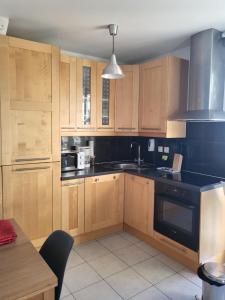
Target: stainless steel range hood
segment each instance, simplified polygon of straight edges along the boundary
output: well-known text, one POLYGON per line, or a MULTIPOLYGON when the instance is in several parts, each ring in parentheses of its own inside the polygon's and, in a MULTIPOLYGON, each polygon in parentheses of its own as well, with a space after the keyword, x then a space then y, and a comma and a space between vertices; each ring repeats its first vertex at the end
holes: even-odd
POLYGON ((224 94, 225 68, 225 46, 222 32, 214 29, 209 29, 194 35, 191 38, 191 50, 189 76, 189 93, 187 107, 187 111, 176 115, 174 119, 178 120, 193 121, 197 122, 204 121, 225 121, 224 94))

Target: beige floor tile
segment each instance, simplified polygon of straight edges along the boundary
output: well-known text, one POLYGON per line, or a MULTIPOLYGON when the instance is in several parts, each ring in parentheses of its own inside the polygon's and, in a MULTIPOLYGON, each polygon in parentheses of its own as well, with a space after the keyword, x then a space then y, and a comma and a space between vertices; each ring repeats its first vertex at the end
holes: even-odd
POLYGON ((171 299, 174 300, 191 300, 195 299, 195 295, 201 295, 201 289, 180 275, 176 274, 164 280, 157 285, 157 289, 158 288, 171 299))
POLYGON ((70 293, 70 292, 66 286, 64 285, 66 284, 63 284, 61 292, 60 299, 64 297, 69 295, 70 293))
POLYGON ((190 270, 186 268, 185 269, 179 272, 179 273, 187 279, 194 283, 195 284, 200 287, 202 287, 202 281, 198 276, 197 274, 190 270))
POLYGON ((132 243, 128 240, 123 238, 120 234, 115 234, 117 235, 111 235, 111 236, 100 239, 99 240, 99 241, 102 245, 110 250, 114 250, 126 247, 132 245, 132 243))
POLYGON ((66 268, 67 270, 73 267, 80 265, 80 264, 85 262, 84 261, 73 249, 70 253, 70 255, 67 262, 66 268))
POLYGON ((157 249, 142 241, 142 242, 137 243, 136 246, 137 246, 143 250, 144 251, 151 256, 154 256, 160 254, 160 253, 157 249))
POLYGON ((185 267, 185 266, 176 261, 169 257, 163 254, 159 254, 161 255, 156 256, 157 259, 164 263, 172 269, 177 272, 178 272, 184 269, 185 267))
POLYGON ((156 288, 154 287, 150 287, 150 288, 139 294, 129 299, 132 300, 168 300, 169 298, 156 288))
POLYGON ((168 277, 174 274, 175 273, 174 270, 173 270, 163 263, 158 260, 154 257, 150 259, 140 263, 133 266, 134 269, 145 278, 151 282, 151 283, 155 284, 168 277))
POLYGON ((65 284, 72 293, 77 291, 88 286, 89 285, 97 282, 101 280, 101 277, 86 263, 85 263, 70 269, 66 272, 64 279, 65 284))
POLYGON ((135 245, 130 246, 125 248, 119 249, 113 251, 116 256, 117 256, 126 263, 131 266, 132 265, 136 264, 142 261, 147 260, 150 256, 140 248, 135 245))
POLYGON ((112 254, 108 254, 108 255, 100 257, 96 259, 89 262, 89 263, 96 271, 96 272, 104 278, 109 276, 113 274, 123 270, 127 268, 129 266, 123 262, 115 256, 112 254))
POLYGON ((130 268, 115 274, 105 279, 110 285, 122 298, 127 299, 143 291, 149 287, 151 286, 151 284, 145 280, 138 274, 133 270, 130 268))
POLYGON ((75 248, 75 250, 81 257, 87 261, 93 260, 104 255, 106 255, 110 253, 108 250, 99 243, 96 241, 93 241, 83 244, 80 245, 75 248))
POLYGON ((63 300, 75 300, 75 299, 72 294, 70 295, 69 295, 63 298, 63 300))
POLYGON ((122 299, 106 282, 102 281, 101 281, 86 288, 74 294, 76 300, 122 300, 122 299))
POLYGON ((141 241, 141 240, 136 237, 135 236, 130 234, 126 232, 124 232, 120 234, 122 237, 128 240, 133 243, 137 243, 141 241))

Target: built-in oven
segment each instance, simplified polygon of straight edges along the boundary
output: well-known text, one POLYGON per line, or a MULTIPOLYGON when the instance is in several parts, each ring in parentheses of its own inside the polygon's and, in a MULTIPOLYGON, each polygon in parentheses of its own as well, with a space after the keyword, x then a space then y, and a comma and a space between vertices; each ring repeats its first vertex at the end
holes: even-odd
POLYGON ((154 219, 154 230, 193 250, 198 252, 199 246, 199 232, 200 210, 200 192, 178 187, 171 184, 156 182, 155 187, 154 219))

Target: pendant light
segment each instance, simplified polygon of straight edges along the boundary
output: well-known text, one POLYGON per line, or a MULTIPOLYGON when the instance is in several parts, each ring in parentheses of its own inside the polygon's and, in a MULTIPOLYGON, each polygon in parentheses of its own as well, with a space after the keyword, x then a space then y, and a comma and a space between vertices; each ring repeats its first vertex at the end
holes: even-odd
POLYGON ((109 79, 119 79, 124 77, 124 75, 120 67, 117 63, 116 56, 114 52, 114 38, 117 34, 118 26, 119 25, 111 24, 107 27, 109 28, 109 32, 112 37, 113 43, 113 48, 112 53, 109 64, 107 65, 103 71, 102 76, 102 78, 109 79))

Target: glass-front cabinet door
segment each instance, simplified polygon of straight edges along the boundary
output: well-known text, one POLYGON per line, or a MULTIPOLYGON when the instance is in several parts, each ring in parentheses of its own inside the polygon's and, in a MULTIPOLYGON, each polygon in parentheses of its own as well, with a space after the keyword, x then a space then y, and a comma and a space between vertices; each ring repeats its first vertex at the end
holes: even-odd
POLYGON ((90 131, 96 130, 96 62, 83 59, 77 59, 77 130, 85 130, 90 131))
POLYGON ((102 78, 101 76, 104 68, 105 68, 106 64, 104 63, 99 62, 98 64, 97 62, 97 130, 100 131, 114 131, 114 109, 115 87, 115 80, 111 80, 102 78))

